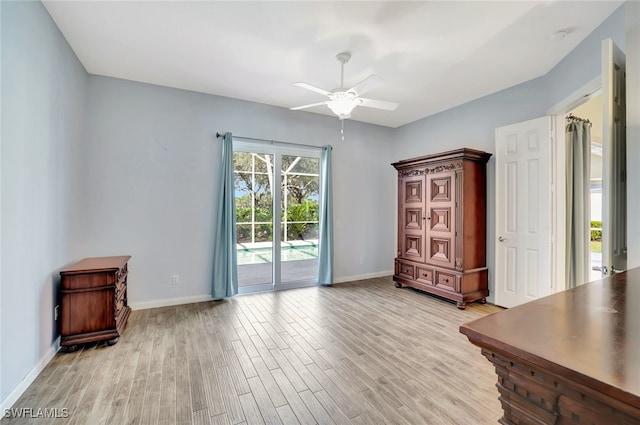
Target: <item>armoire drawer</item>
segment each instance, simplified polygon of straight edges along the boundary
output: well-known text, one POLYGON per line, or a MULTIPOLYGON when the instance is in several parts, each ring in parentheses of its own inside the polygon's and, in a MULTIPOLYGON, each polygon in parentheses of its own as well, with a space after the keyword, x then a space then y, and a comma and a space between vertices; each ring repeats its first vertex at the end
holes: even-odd
POLYGON ((415 279, 418 282, 427 284, 432 285, 434 284, 434 277, 435 273, 433 269, 417 266, 416 269, 417 271, 415 279))
POLYGON ((413 280, 415 275, 415 266, 412 264, 406 263, 399 261, 397 261, 397 275, 403 278, 413 280))
POLYGON ((436 286, 442 288, 440 289, 445 289, 453 291, 458 292, 459 290, 457 283, 457 279, 456 275, 441 272, 437 272, 437 277, 436 286))

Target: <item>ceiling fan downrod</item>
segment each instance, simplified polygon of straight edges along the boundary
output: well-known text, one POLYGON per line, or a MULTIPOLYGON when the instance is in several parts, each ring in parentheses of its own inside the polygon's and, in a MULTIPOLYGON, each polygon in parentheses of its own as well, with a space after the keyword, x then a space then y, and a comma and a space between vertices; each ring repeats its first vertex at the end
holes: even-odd
POLYGON ((341 63, 341 76, 340 89, 343 90, 344 88, 344 65, 350 60, 351 54, 350 52, 346 51, 340 53, 336 55, 337 60, 341 63))

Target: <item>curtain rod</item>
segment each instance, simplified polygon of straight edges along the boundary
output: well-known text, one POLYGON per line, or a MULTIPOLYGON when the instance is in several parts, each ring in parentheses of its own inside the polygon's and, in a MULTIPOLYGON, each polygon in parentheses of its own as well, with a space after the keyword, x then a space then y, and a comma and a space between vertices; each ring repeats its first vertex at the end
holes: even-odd
POLYGON ((589 119, 586 119, 575 116, 573 114, 569 114, 565 119, 568 121, 577 121, 589 124, 591 125, 592 124, 589 119))
MULTIPOLYGON (((313 148, 322 149, 322 147, 297 143, 286 142, 282 141, 266 139, 256 138, 251 137, 237 136, 232 134, 233 139, 241 139, 254 141, 265 142, 272 144, 285 144, 285 145, 309 147, 313 148)), ((216 132, 216 138, 220 138, 224 137, 225 133, 216 132)))

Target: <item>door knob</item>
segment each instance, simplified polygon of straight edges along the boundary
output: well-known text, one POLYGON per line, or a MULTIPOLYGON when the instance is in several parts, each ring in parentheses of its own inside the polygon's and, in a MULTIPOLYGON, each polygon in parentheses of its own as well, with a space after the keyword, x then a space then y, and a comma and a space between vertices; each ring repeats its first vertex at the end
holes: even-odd
POLYGON ((507 241, 505 240, 507 239, 501 236, 497 239, 501 242, 507 241))

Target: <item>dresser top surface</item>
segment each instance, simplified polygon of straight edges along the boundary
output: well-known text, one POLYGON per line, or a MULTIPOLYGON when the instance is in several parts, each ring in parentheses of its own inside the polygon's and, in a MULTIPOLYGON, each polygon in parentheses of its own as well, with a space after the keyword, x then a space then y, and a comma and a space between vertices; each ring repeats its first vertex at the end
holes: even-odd
POLYGON ((502 351, 564 376, 569 375, 582 384, 611 395, 636 402, 640 401, 640 267, 596 281, 500 312, 462 325, 459 330, 473 341, 488 347, 502 351))
POLYGON ((85 258, 59 271, 61 275, 68 274, 73 274, 81 272, 93 272, 118 269, 122 268, 129 260, 132 256, 127 255, 123 256, 93 257, 85 258))

